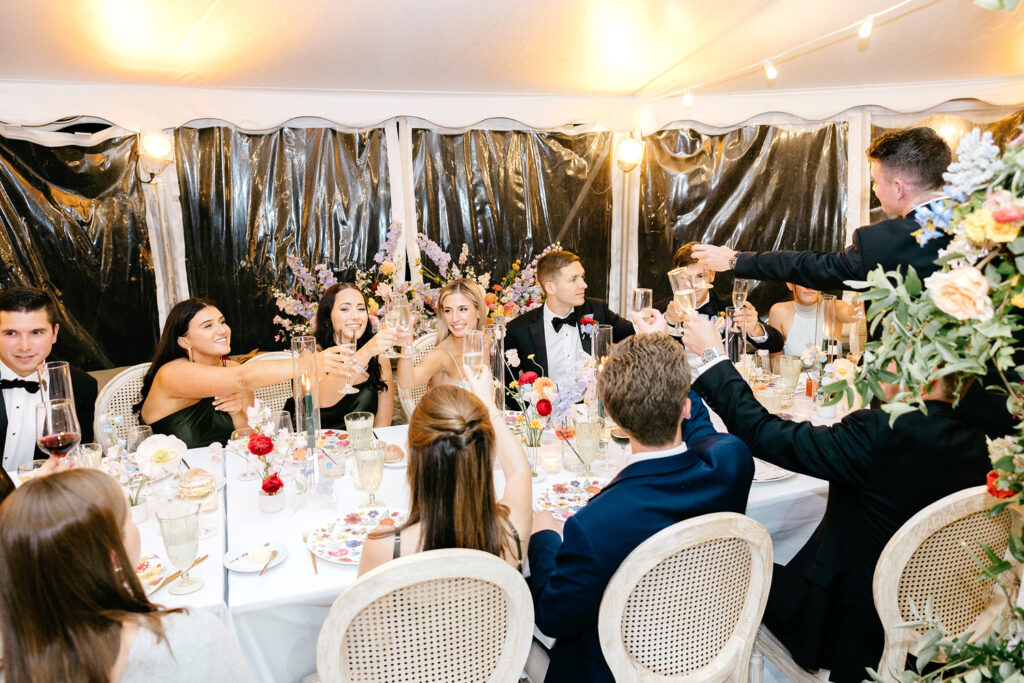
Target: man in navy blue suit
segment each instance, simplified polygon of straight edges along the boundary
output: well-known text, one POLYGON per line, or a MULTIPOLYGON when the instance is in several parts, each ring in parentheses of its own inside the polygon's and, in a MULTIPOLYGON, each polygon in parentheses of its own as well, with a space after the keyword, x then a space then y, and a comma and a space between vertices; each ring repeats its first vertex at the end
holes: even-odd
POLYGON ((689 373, 683 348, 666 334, 632 336, 619 344, 598 378, 598 389, 608 413, 630 437, 631 451, 626 467, 563 527, 548 513, 536 513, 528 552, 537 627, 555 640, 545 681, 614 681, 600 649, 597 626, 599 607, 607 583, 629 553, 646 539, 673 524, 695 516, 722 511, 744 512, 753 474, 752 454, 738 438, 706 428, 707 414, 702 405, 699 424, 690 424, 689 373))

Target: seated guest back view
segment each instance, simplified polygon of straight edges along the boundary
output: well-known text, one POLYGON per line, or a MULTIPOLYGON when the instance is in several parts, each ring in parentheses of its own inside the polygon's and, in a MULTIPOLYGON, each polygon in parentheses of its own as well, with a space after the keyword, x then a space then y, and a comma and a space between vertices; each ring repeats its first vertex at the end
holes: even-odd
MULTIPOLYGON (((383 363, 377 358, 395 343, 396 330, 382 329, 375 335, 369 323, 366 298, 360 289, 352 283, 338 283, 327 289, 320 300, 314 320, 315 335, 318 347, 322 349, 345 343, 355 343, 357 349, 353 360, 360 371, 350 378, 353 393, 341 393, 349 383, 344 376, 328 375, 320 382, 319 393, 320 423, 324 429, 345 429, 344 416, 353 412, 368 412, 375 415, 374 426, 390 426, 393 415, 393 383, 390 363, 386 358, 383 363)), ((289 397, 283 409, 294 414, 294 399, 289 397)))
MULTIPOLYGON (((866 679, 865 666, 877 667, 883 647, 883 629, 873 605, 872 582, 876 561, 894 532, 916 512, 946 495, 983 482, 990 467, 984 434, 953 411, 951 389, 945 380, 935 382, 926 398, 927 414, 915 411, 902 416, 889 428, 889 414, 877 409, 856 410, 831 428, 793 422, 769 414, 755 398, 748 385, 727 359, 716 331, 706 322, 692 315, 685 322, 684 341, 691 350, 707 359, 695 383, 698 391, 725 422, 728 428, 750 447, 754 455, 792 471, 830 481, 825 516, 809 541, 786 566, 775 565, 764 623, 784 643, 801 667, 831 669, 831 680, 857 682, 866 679)), ((883 385, 890 399, 898 387, 883 385)))
POLYGON ((432 388, 419 402, 409 422, 407 479, 411 494, 409 519, 398 527, 379 527, 370 534, 364 546, 359 569, 360 575, 392 559, 422 551, 447 548, 463 548, 481 550, 497 555, 521 571, 531 528, 532 510, 532 485, 529 467, 519 441, 511 432, 493 401, 494 390, 489 372, 468 375, 473 393, 451 385, 432 388), (503 497, 496 501, 493 475, 495 455, 506 478, 503 497))
POLYGON ((180 609, 165 609, 149 601, 134 570, 140 554, 140 539, 121 488, 107 474, 91 469, 77 469, 31 479, 6 499, 0 509, 0 633, 3 660, 0 678, 10 683, 18 681, 119 681, 123 683, 152 683, 162 681, 194 681, 215 683, 254 680, 231 633, 217 617, 201 610, 189 614, 180 609))
MULTIPOLYGON (((36 407, 42 400, 39 390, 37 369, 46 361, 57 338, 60 325, 56 322, 57 310, 51 296, 45 291, 28 287, 11 287, 0 292, 0 414, 0 448, 3 454, 3 469, 13 471, 22 463, 48 457, 36 447, 36 407)), ((71 367, 72 390, 74 394, 76 411, 82 433, 82 443, 93 439, 93 422, 97 388, 97 381, 81 369, 71 367)))
MULTIPOLYGON (((487 310, 484 300, 485 295, 478 283, 468 279, 458 279, 445 284, 438 296, 439 324, 437 330, 435 347, 423 357, 418 365, 414 365, 413 360, 408 358, 400 358, 398 363, 397 378, 400 386, 409 389, 428 383, 432 387, 444 385, 456 385, 468 390, 468 372, 463 363, 463 339, 468 331, 482 329, 487 317, 487 310)), ((412 342, 411 338, 398 340, 404 344, 412 342)))
POLYGON ((536 623, 545 635, 556 638, 545 680, 551 683, 613 681, 601 652, 597 628, 599 607, 606 584, 629 553, 650 536, 673 524, 703 514, 727 511, 744 513, 753 474, 753 462, 749 451, 739 439, 727 434, 714 434, 682 444, 680 422, 689 416, 689 375, 682 346, 666 334, 633 336, 618 345, 598 378, 598 389, 608 414, 628 433, 632 452, 625 468, 579 512, 565 522, 564 529, 548 512, 535 514, 529 554, 536 623))
MULTIPOLYGON (((505 345, 506 350, 516 349, 522 362, 520 370, 538 372, 549 377, 559 386, 565 386, 572 375, 582 365, 582 354, 591 352, 591 338, 581 330, 580 319, 589 317, 597 324, 612 325, 613 341, 617 342, 634 333, 630 322, 617 316, 600 300, 585 298, 586 285, 584 268, 578 256, 566 251, 551 251, 538 260, 536 269, 537 279, 545 294, 545 304, 515 318, 508 324, 505 345)), ((517 378, 507 369, 506 385, 517 378)))
MULTIPOLYGON (((183 440, 189 448, 204 447, 213 442, 226 442, 234 429, 248 426, 245 411, 252 403, 251 390, 290 379, 293 373, 292 359, 240 364, 227 358, 230 351, 230 328, 213 301, 192 297, 175 305, 169 313, 152 361, 143 381, 140 400, 135 406, 143 422, 152 426, 154 433, 171 434, 183 440)), ((348 370, 337 347, 321 351, 318 366, 322 374, 347 374, 348 370)))

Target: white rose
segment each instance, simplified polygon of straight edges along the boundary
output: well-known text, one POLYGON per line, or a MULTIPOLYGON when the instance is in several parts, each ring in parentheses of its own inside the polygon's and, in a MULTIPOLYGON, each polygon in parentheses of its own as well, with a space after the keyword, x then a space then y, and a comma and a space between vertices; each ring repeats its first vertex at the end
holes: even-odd
POLYGON ((975 267, 965 266, 950 271, 934 273, 923 281, 937 308, 960 321, 971 319, 985 322, 993 317, 992 303, 988 294, 989 285, 983 274, 975 267))

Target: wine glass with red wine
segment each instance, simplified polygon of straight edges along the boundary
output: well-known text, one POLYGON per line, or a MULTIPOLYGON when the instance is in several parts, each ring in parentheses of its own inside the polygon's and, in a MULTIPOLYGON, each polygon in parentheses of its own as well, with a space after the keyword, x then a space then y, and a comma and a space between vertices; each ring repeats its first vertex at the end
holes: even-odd
POLYGON ((63 398, 43 402, 37 406, 36 422, 37 426, 37 444, 42 451, 52 456, 63 457, 69 454, 79 443, 81 436, 81 432, 75 410, 74 400, 63 398))

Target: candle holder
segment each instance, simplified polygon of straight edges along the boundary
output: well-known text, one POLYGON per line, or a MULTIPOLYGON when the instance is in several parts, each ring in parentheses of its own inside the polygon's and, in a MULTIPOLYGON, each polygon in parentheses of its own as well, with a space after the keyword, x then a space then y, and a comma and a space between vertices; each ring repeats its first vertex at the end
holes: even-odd
POLYGON ((294 337, 291 341, 293 365, 293 395, 296 408, 296 428, 298 433, 305 434, 306 446, 306 457, 312 464, 313 487, 318 488, 319 478, 318 453, 316 447, 316 435, 320 427, 318 366, 317 368, 317 350, 315 338, 311 336, 294 337))

